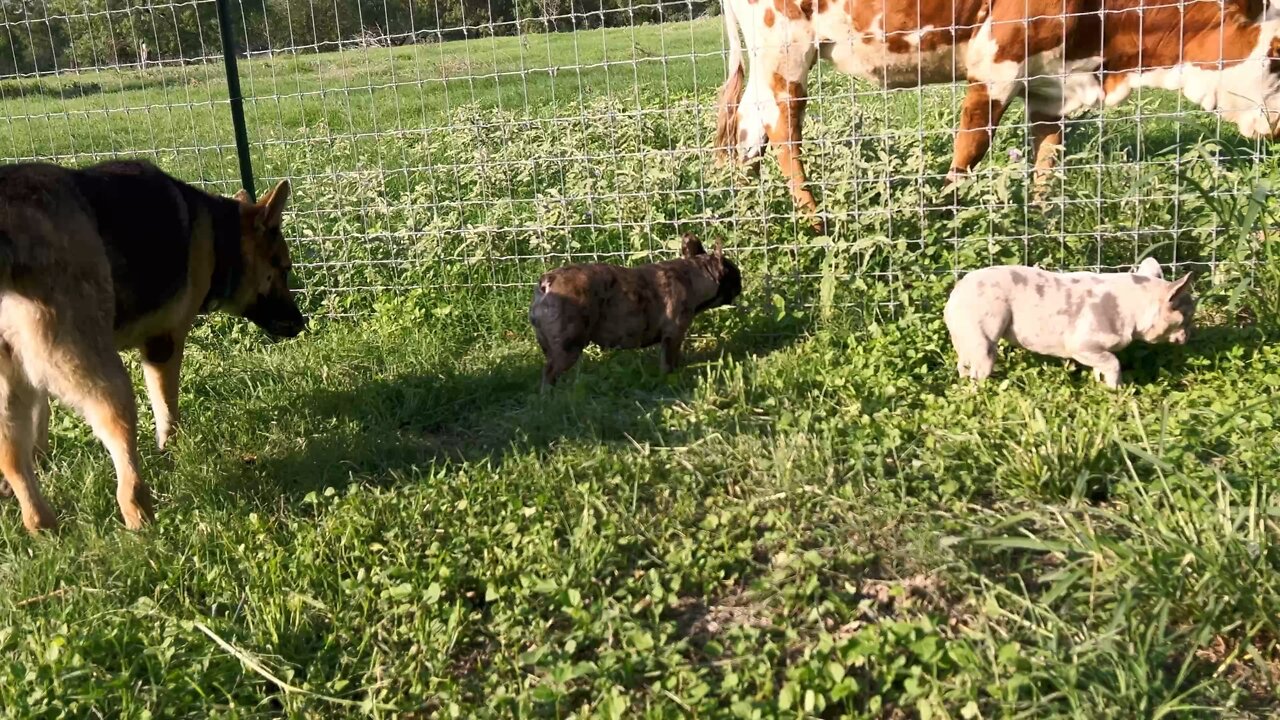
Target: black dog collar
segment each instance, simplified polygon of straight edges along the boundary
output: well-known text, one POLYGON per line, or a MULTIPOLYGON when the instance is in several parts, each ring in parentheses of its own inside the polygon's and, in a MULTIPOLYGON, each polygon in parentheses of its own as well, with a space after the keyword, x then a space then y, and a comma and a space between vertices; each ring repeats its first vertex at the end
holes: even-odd
POLYGON ((241 247, 239 207, 239 201, 226 201, 212 219, 213 227, 214 266, 209 289, 199 312, 208 312, 214 310, 222 302, 228 300, 234 295, 243 274, 243 260, 241 247))

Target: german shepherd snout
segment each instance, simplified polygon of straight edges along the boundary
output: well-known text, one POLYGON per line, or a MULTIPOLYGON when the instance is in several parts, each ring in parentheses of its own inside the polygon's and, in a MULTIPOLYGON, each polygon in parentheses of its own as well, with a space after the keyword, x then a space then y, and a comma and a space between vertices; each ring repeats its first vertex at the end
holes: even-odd
MULTIPOLYGON (((242 298, 243 304, 230 304, 226 309, 251 321, 273 336, 285 338, 296 337, 306 326, 306 320, 296 305, 289 284, 290 266, 288 251, 281 232, 279 212, 283 211, 290 189, 287 181, 283 181, 257 207, 268 206, 267 212, 251 213, 242 217, 242 237, 262 237, 265 252, 260 258, 261 275, 247 285, 248 296, 242 298), (272 212, 269 208, 272 203, 278 205, 278 210, 272 212)), ((245 207, 256 207, 249 201, 246 191, 240 190, 234 198, 245 207)))
POLYGON ((19 502, 25 527, 32 532, 56 526, 56 517, 39 492, 32 452, 46 450, 50 392, 81 414, 110 453, 117 477, 117 499, 127 528, 138 529, 153 518, 151 492, 139 473, 136 445, 136 409, 131 383, 117 350, 140 348, 147 390, 155 415, 158 446, 165 448, 177 425, 179 376, 185 341, 197 315, 217 310, 247 318, 272 335, 291 338, 305 329, 306 321, 290 294, 291 259, 280 226, 290 192, 289 181, 282 181, 255 204, 242 192, 232 199, 211 195, 173 178, 147 162, 113 161, 78 170, 43 164, 0 166, 0 471, 19 502))

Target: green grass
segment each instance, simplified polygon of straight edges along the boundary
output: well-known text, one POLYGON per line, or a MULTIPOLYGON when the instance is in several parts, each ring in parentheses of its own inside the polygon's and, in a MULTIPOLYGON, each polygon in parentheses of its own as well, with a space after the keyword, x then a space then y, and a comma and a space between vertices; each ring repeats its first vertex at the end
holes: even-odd
POLYGON ((367 704, 382 716, 435 709, 461 715, 795 715, 809 702, 817 715, 961 714, 1102 717, 1264 716, 1277 700, 1264 679, 1277 660, 1276 412, 1280 396, 1280 353, 1260 329, 1205 328, 1188 348, 1128 352, 1130 388, 1114 394, 1058 363, 1009 352, 995 384, 978 393, 954 382, 943 327, 932 312, 881 325, 722 310, 705 319, 688 369, 662 379, 653 353, 593 354, 550 396, 536 393, 539 359, 517 306, 458 295, 446 306, 415 303, 379 314, 354 333, 340 323, 282 344, 233 343, 201 333, 186 371, 184 435, 168 457, 149 452, 144 460, 159 496, 160 525, 137 536, 119 529, 104 455, 80 424, 59 412, 47 485, 65 526, 58 537, 28 539, 11 504, 3 509, 0 574, 0 705, 10 717, 85 715, 95 708, 129 716, 313 716, 346 712, 319 695, 367 704), (313 694, 289 693, 215 643, 202 627, 289 684, 313 694))
MULTIPOLYGON (((0 504, 0 717, 492 717, 1272 717, 1280 708, 1280 423, 1280 250, 1264 228, 1278 163, 1199 116, 1151 118, 1178 105, 1158 94, 1072 128, 1066 167, 1047 205, 1027 204, 1025 166, 1006 153, 1024 140, 1015 115, 983 172, 941 205, 955 106, 950 88, 848 99, 849 83, 824 71, 806 136, 824 207, 836 215, 830 239, 800 234, 774 171, 757 184, 708 159, 709 104, 723 64, 716 56, 635 78, 629 66, 543 76, 505 77, 471 92, 465 56, 508 68, 578 46, 583 58, 631 59, 630 29, 518 40, 249 62, 246 72, 254 138, 289 140, 256 148, 260 175, 297 177, 291 217, 310 311, 358 316, 324 321, 296 340, 269 344, 242 322, 215 318, 197 328, 184 374, 182 434, 169 453, 144 452, 144 468, 158 495, 159 524, 137 535, 119 528, 108 459, 79 420, 57 407, 44 486, 64 525, 59 535, 27 538, 13 503, 0 504), (954 269, 1015 260, 1059 267, 1122 265, 1156 242, 1159 258, 1204 271, 1197 329, 1187 347, 1134 347, 1123 354, 1126 388, 1112 393, 1066 363, 1006 350, 992 382, 978 392, 957 381, 940 311, 954 269), (667 252, 684 226, 725 240, 748 280, 742 306, 700 318, 686 369, 661 377, 655 352, 590 353, 553 393, 537 393, 540 358, 524 315, 528 284, 545 266, 571 258, 639 259, 667 252), (390 74, 456 78, 369 92, 390 74), (340 91, 269 101, 272 88, 340 91), (349 137, 398 127, 403 136, 349 137)), ((234 177, 234 154, 173 150, 228 142, 221 107, 44 118, 0 138, 0 155, 16 157, 148 149, 179 174, 213 181, 234 177)), ((182 92, 216 96, 218 68, 161 71, 65 102, 4 87, 0 115, 160 104, 182 92)), ((634 30, 641 46, 654 48, 720 47, 715 20, 634 30)))

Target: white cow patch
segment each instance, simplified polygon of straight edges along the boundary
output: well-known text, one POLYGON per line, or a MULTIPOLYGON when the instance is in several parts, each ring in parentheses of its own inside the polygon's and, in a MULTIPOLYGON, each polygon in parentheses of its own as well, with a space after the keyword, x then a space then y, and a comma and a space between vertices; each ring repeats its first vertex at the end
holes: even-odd
MULTIPOLYGON (((882 14, 875 17, 870 27, 860 33, 852 27, 848 17, 843 11, 834 10, 815 15, 813 23, 823 56, 832 61, 842 72, 858 77, 886 88, 916 87, 924 84, 949 83, 957 77, 964 77, 963 66, 956 63, 967 44, 948 45, 930 50, 903 54, 890 52, 882 14)), ((931 25, 905 35, 906 43, 918 48, 924 36, 934 29, 931 25)))
POLYGON ((989 96, 994 100, 1008 101, 1019 87, 1023 77, 1023 64, 1012 60, 1000 61, 996 60, 999 46, 993 35, 992 22, 989 17, 982 24, 969 45, 965 56, 968 76, 972 80, 985 82, 989 96))
POLYGON ((739 136, 736 140, 739 156, 750 159, 760 156, 768 141, 768 129, 775 127, 781 118, 778 102, 782 97, 775 97, 772 87, 774 72, 792 82, 805 82, 816 53, 812 27, 808 22, 791 22, 782 14, 777 14, 773 26, 764 25, 764 14, 771 4, 764 2, 752 4, 736 1, 734 9, 740 19, 749 69, 746 84, 738 109, 739 136))
POLYGON ((742 157, 751 159, 761 154, 767 141, 767 128, 772 127, 778 122, 780 115, 778 104, 770 87, 764 82, 755 81, 759 73, 749 77, 738 111, 739 115, 739 130, 738 147, 742 157))

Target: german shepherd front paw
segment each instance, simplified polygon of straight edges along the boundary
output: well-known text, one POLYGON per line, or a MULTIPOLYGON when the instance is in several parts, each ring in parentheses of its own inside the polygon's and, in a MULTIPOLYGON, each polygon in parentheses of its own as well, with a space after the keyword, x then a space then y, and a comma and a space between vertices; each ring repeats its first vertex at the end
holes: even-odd
POLYGON ((118 497, 118 504, 127 529, 137 531, 154 522, 154 513, 151 492, 148 486, 140 482, 134 489, 132 493, 122 492, 118 497))
POLYGON ((23 526, 33 535, 43 531, 52 531, 57 529, 58 525, 57 517, 47 503, 41 498, 35 498, 32 507, 23 509, 23 526))

